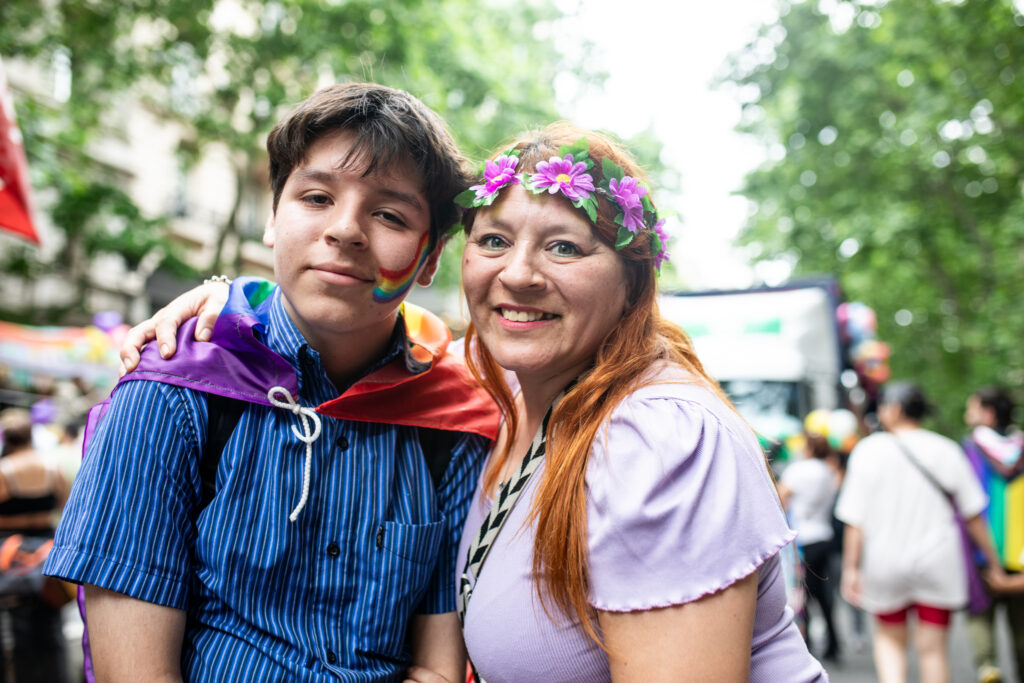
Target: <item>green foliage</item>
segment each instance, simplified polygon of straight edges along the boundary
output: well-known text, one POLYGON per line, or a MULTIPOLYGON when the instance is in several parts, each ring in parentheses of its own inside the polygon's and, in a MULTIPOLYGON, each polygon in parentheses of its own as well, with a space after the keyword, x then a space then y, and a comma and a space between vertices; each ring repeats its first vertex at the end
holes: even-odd
MULTIPOLYGON (((457 141, 470 157, 478 158, 515 133, 556 119, 551 85, 558 70, 573 69, 585 80, 598 80, 601 75, 590 73, 581 55, 559 55, 554 39, 539 37, 559 14, 549 3, 400 0, 237 0, 228 4, 214 0, 127 0, 115 3, 74 0, 6 0, 0 4, 0 55, 28 57, 44 64, 57 59, 70 59, 73 92, 42 137, 60 137, 81 174, 88 174, 87 144, 111 132, 103 127, 106 114, 129 97, 142 100, 152 112, 185 130, 180 153, 186 164, 197 161, 211 145, 227 145, 238 189, 224 225, 212 226, 219 233, 214 264, 195 264, 211 272, 220 272, 226 236, 240 234, 239 208, 246 193, 262 196, 266 160, 264 139, 272 124, 319 86, 335 82, 370 80, 413 92, 447 120, 457 141)), ((438 280, 449 285, 457 281, 458 255, 450 249, 438 280)), ((37 149, 27 146, 33 168, 49 163, 37 149)), ((21 124, 31 126, 32 109, 18 102, 21 124)), ((116 241, 100 241, 105 247, 130 246, 116 241)), ((50 168, 67 167, 67 159, 50 168)), ((241 252, 235 252, 235 273, 241 252)))
POLYGON ((877 310, 879 338, 892 344, 893 376, 921 381, 941 407, 940 428, 955 435, 962 427, 960 417, 967 394, 979 385, 992 382, 1006 383, 1019 393, 1024 381, 1024 267, 1024 18, 1011 0, 924 1, 920 2, 838 2, 829 16, 817 2, 784 4, 779 24, 765 27, 758 38, 733 59, 729 80, 747 95, 741 130, 758 137, 769 147, 769 162, 747 176, 743 192, 757 207, 741 239, 759 249, 763 259, 785 258, 795 263, 795 274, 837 273, 847 299, 863 301, 877 310), (897 311, 910 312, 911 323, 900 326, 894 321, 897 311))
POLYGON ((0 263, 5 272, 31 280, 56 272, 67 284, 73 295, 67 305, 23 311, 15 305, 24 302, 2 302, 0 317, 38 324, 63 323, 68 316, 79 317, 84 313, 92 284, 88 276, 88 263, 105 254, 118 254, 130 269, 136 269, 145 257, 154 253, 164 267, 181 276, 194 276, 197 272, 182 260, 181 246, 169 239, 165 217, 146 218, 120 185, 120 180, 113 171, 98 166, 85 151, 91 139, 89 127, 79 127, 71 110, 57 110, 48 105, 29 100, 22 104, 19 121, 29 159, 32 184, 40 193, 53 224, 63 234, 63 244, 54 261, 44 261, 35 247, 21 245, 5 251, 0 263))

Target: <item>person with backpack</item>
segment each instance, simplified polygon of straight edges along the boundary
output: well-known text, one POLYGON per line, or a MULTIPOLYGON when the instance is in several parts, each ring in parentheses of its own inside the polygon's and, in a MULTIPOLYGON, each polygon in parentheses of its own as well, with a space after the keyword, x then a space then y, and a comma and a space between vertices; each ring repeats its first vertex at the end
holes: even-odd
MULTIPOLYGON (((1014 401, 1003 387, 989 386, 978 389, 967 399, 964 420, 970 431, 961 444, 974 473, 989 497, 989 504, 983 515, 994 541, 1001 565, 1008 574, 1019 576, 1024 567, 1024 494, 1019 478, 1024 472, 1024 435, 1013 423, 1014 401)), ((995 593, 993 603, 983 612, 968 615, 967 623, 978 683, 997 683, 1004 679, 996 656, 995 613, 999 610, 1005 611, 1010 630, 1017 672, 1024 666, 1024 593, 995 593)))
POLYGON ((395 680, 416 664, 456 681, 465 669, 452 577, 462 527, 481 465, 497 427, 495 406, 447 351, 450 334, 439 318, 402 302, 413 283, 428 284, 436 269, 445 234, 458 217, 451 199, 468 185, 463 159, 440 118, 408 93, 372 84, 346 84, 318 90, 278 124, 267 139, 273 202, 263 241, 273 248, 276 286, 250 279, 232 282, 228 305, 206 342, 192 342, 193 328, 183 331, 174 362, 162 363, 153 348, 91 416, 84 459, 45 568, 47 573, 82 585, 92 668, 98 680, 203 681, 242 676, 255 681, 395 680))

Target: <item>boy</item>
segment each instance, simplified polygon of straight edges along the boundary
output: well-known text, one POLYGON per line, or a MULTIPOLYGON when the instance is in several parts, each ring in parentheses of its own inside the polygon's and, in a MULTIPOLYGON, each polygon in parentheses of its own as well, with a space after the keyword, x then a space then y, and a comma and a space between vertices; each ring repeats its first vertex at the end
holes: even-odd
POLYGON ((118 386, 89 446, 46 568, 53 575, 83 584, 94 667, 101 680, 214 680, 242 676, 258 681, 397 680, 411 663, 458 681, 464 671, 464 657, 454 605, 454 565, 462 524, 495 422, 493 409, 445 353, 447 330, 428 314, 400 306, 412 283, 429 284, 437 266, 444 232, 456 219, 451 199, 467 185, 462 158, 439 118, 409 94, 370 84, 332 86, 314 94, 274 128, 267 140, 274 208, 263 239, 273 250, 277 288, 236 281, 210 344, 188 344, 183 331, 175 366, 144 363, 118 386), (209 476, 209 438, 224 413, 208 394, 244 399, 245 406, 209 476), (443 448, 440 473, 431 472, 427 427, 456 434, 443 448))

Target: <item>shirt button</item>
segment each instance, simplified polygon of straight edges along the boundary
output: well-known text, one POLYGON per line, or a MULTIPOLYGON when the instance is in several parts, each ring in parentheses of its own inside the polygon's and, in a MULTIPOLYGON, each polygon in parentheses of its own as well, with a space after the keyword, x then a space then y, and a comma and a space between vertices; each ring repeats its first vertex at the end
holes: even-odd
POLYGON ((335 442, 338 449, 343 451, 348 449, 349 445, 349 441, 347 439, 344 435, 339 435, 335 442))
POLYGON ((335 542, 331 542, 326 549, 327 554, 331 557, 338 557, 340 554, 340 548, 335 542))
POLYGON ((335 664, 337 661, 337 657, 335 653, 331 650, 327 650, 326 656, 328 664, 335 664))

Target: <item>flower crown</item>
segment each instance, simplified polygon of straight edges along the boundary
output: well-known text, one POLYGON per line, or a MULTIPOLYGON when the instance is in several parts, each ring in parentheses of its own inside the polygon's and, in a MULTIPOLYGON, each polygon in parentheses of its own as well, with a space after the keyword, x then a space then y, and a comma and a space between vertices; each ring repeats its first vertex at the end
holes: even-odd
POLYGON ((601 168, 602 179, 595 185, 593 176, 594 162, 590 159, 588 139, 584 136, 572 144, 560 146, 559 155, 538 163, 534 174, 515 173, 520 160, 518 150, 510 149, 505 151, 493 161, 484 162, 482 183, 474 186, 456 196, 455 203, 466 209, 492 205, 502 187, 519 184, 535 194, 559 192, 577 208, 582 209, 593 223, 597 223, 597 194, 618 206, 620 211, 614 220, 619 226, 615 244, 616 250, 621 250, 630 244, 636 236, 644 232, 650 234, 650 248, 656 271, 660 272, 661 265, 670 258, 666 247, 669 238, 664 229, 665 219, 660 217, 649 198, 649 188, 637 179, 625 174, 622 168, 607 158, 602 159, 601 168))

